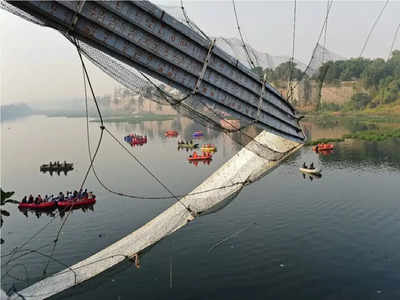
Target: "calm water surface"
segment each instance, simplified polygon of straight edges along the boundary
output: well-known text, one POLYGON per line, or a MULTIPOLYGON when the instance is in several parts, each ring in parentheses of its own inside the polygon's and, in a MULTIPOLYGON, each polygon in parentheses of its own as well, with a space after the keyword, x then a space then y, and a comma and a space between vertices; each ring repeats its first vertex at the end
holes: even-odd
MULTIPOLYGON (((141 256, 141 269, 136 269, 132 263, 124 263, 86 283, 54 298, 93 299, 363 299, 400 299, 400 164, 399 139, 378 143, 348 141, 339 144, 332 154, 318 156, 307 147, 300 150, 273 172, 246 188, 226 207, 213 214, 203 216, 154 246, 141 256), (312 162, 323 169, 323 176, 319 179, 303 178, 297 168, 304 162, 312 162), (232 235, 223 243, 209 251, 216 243, 232 235)), ((19 200, 24 194, 55 193, 78 188, 89 164, 85 134, 85 118, 50 118, 35 116, 2 124, 1 163, 1 186, 8 190, 16 190, 15 198, 19 200), (74 170, 66 175, 39 173, 39 165, 54 160, 74 162, 74 170)), ((241 148, 221 133, 205 130, 185 118, 170 121, 135 124, 121 123, 107 123, 108 128, 123 142, 123 136, 133 132, 148 135, 148 144, 129 149, 144 163, 176 194, 184 194, 190 191, 241 148), (216 143, 218 151, 209 165, 192 165, 187 162, 188 152, 176 150, 176 138, 168 139, 162 134, 169 129, 176 129, 187 139, 194 130, 204 130, 206 136, 198 142, 216 143)), ((110 194, 99 185, 94 177, 90 174, 86 186, 95 192, 98 201, 92 210, 74 210, 62 230, 54 254, 57 262, 51 260, 46 270, 48 275, 89 256, 138 228, 174 203, 172 199, 160 200, 145 200, 126 198, 110 194)), ((20 289, 42 278, 55 237, 63 218, 46 214, 22 213, 10 203, 5 207, 10 213, 2 228, 2 288, 8 290, 13 286, 20 289), (5 256, 18 246, 39 251, 19 258, 20 252, 12 256, 5 256), (32 236, 43 227, 39 235, 32 236)), ((167 194, 142 168, 106 134, 94 167, 103 181, 114 190, 137 195, 163 196, 167 194)), ((92 147, 96 144, 99 132, 97 123, 90 123, 92 147)))

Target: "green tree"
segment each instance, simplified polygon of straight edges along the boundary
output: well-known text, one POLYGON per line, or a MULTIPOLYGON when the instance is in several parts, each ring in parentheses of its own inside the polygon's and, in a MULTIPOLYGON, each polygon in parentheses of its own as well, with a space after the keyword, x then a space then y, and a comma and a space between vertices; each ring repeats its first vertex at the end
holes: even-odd
MULTIPOLYGON (((15 192, 4 192, 0 186, 0 206, 3 206, 8 203, 19 203, 18 201, 11 199, 10 199, 14 193, 15 192)), ((0 228, 3 224, 3 216, 5 217, 10 215, 10 214, 7 210, 1 209, 0 210, 0 228)), ((0 239, 0 243, 1 245, 4 241, 1 237, 0 239)))

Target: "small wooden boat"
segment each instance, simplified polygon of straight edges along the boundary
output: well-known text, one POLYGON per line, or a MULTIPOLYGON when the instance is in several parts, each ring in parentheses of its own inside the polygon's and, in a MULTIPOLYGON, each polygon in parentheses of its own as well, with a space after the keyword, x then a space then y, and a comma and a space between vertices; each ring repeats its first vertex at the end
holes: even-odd
POLYGON ((202 137, 204 135, 202 131, 196 131, 191 135, 194 137, 202 137))
POLYGON ((203 152, 202 155, 198 155, 195 151, 192 156, 191 154, 188 159, 189 161, 204 160, 210 160, 212 159, 212 155, 209 153, 207 153, 203 152))
POLYGON ((316 152, 322 151, 326 151, 333 150, 334 149, 334 145, 332 144, 318 144, 314 146, 313 149, 316 152))
POLYGON ((321 174, 321 170, 320 169, 316 169, 302 168, 303 167, 299 168, 300 172, 313 175, 319 175, 321 174))
POLYGON ((201 151, 206 152, 216 152, 217 149, 216 149, 215 145, 211 144, 203 144, 202 148, 201 146, 201 151))
POLYGON ((55 208, 56 206, 56 202, 42 202, 38 204, 34 203, 32 203, 20 202, 18 206, 19 209, 24 209, 41 210, 55 208))
POLYGON ((178 136, 178 132, 174 130, 169 130, 165 132, 165 136, 168 137, 174 137, 178 136))
POLYGON ((96 203, 96 200, 94 195, 92 198, 87 198, 69 200, 59 201, 57 202, 57 206, 60 207, 75 207, 88 205, 92 205, 96 203))

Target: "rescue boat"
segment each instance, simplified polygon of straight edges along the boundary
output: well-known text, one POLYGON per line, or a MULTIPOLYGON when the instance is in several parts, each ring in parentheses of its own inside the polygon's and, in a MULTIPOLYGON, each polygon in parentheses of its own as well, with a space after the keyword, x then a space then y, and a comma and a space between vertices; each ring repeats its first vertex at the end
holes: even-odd
POLYGON ((75 199, 71 200, 58 201, 57 204, 58 207, 75 207, 87 205, 92 205, 96 203, 96 200, 94 195, 92 198, 90 198, 86 197, 78 200, 75 199))
POLYGON ((42 202, 38 204, 36 203, 32 203, 20 202, 18 206, 19 209, 30 209, 34 210, 36 209, 40 210, 41 209, 48 209, 55 208, 56 206, 56 202, 42 202))
POLYGON ((215 145, 211 144, 203 144, 201 148, 201 151, 206 152, 216 152, 217 149, 216 149, 215 145))
POLYGON ((316 152, 322 151, 326 151, 333 150, 334 149, 334 145, 332 144, 318 144, 314 146, 313 149, 316 152))
POLYGON ((198 155, 195 150, 195 153, 194 151, 193 155, 190 155, 188 159, 189 161, 206 160, 211 160, 212 158, 212 154, 203 152, 202 155, 198 155))
POLYGON ((165 132, 165 136, 168 137, 174 137, 178 136, 178 132, 174 130, 169 130, 165 132))

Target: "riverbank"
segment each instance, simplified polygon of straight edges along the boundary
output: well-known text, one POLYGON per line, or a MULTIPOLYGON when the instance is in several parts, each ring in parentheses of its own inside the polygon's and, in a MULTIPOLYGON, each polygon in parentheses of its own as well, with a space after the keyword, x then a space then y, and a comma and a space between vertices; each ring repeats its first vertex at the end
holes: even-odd
POLYGON ((347 139, 357 139, 367 141, 374 141, 378 142, 393 138, 400 138, 400 115, 394 114, 383 114, 349 113, 326 112, 319 114, 309 114, 304 118, 304 122, 311 122, 324 129, 339 127, 343 128, 348 131, 338 136, 329 136, 328 130, 327 131, 327 135, 322 138, 310 139, 305 145, 315 145, 319 143, 341 142, 347 139))

